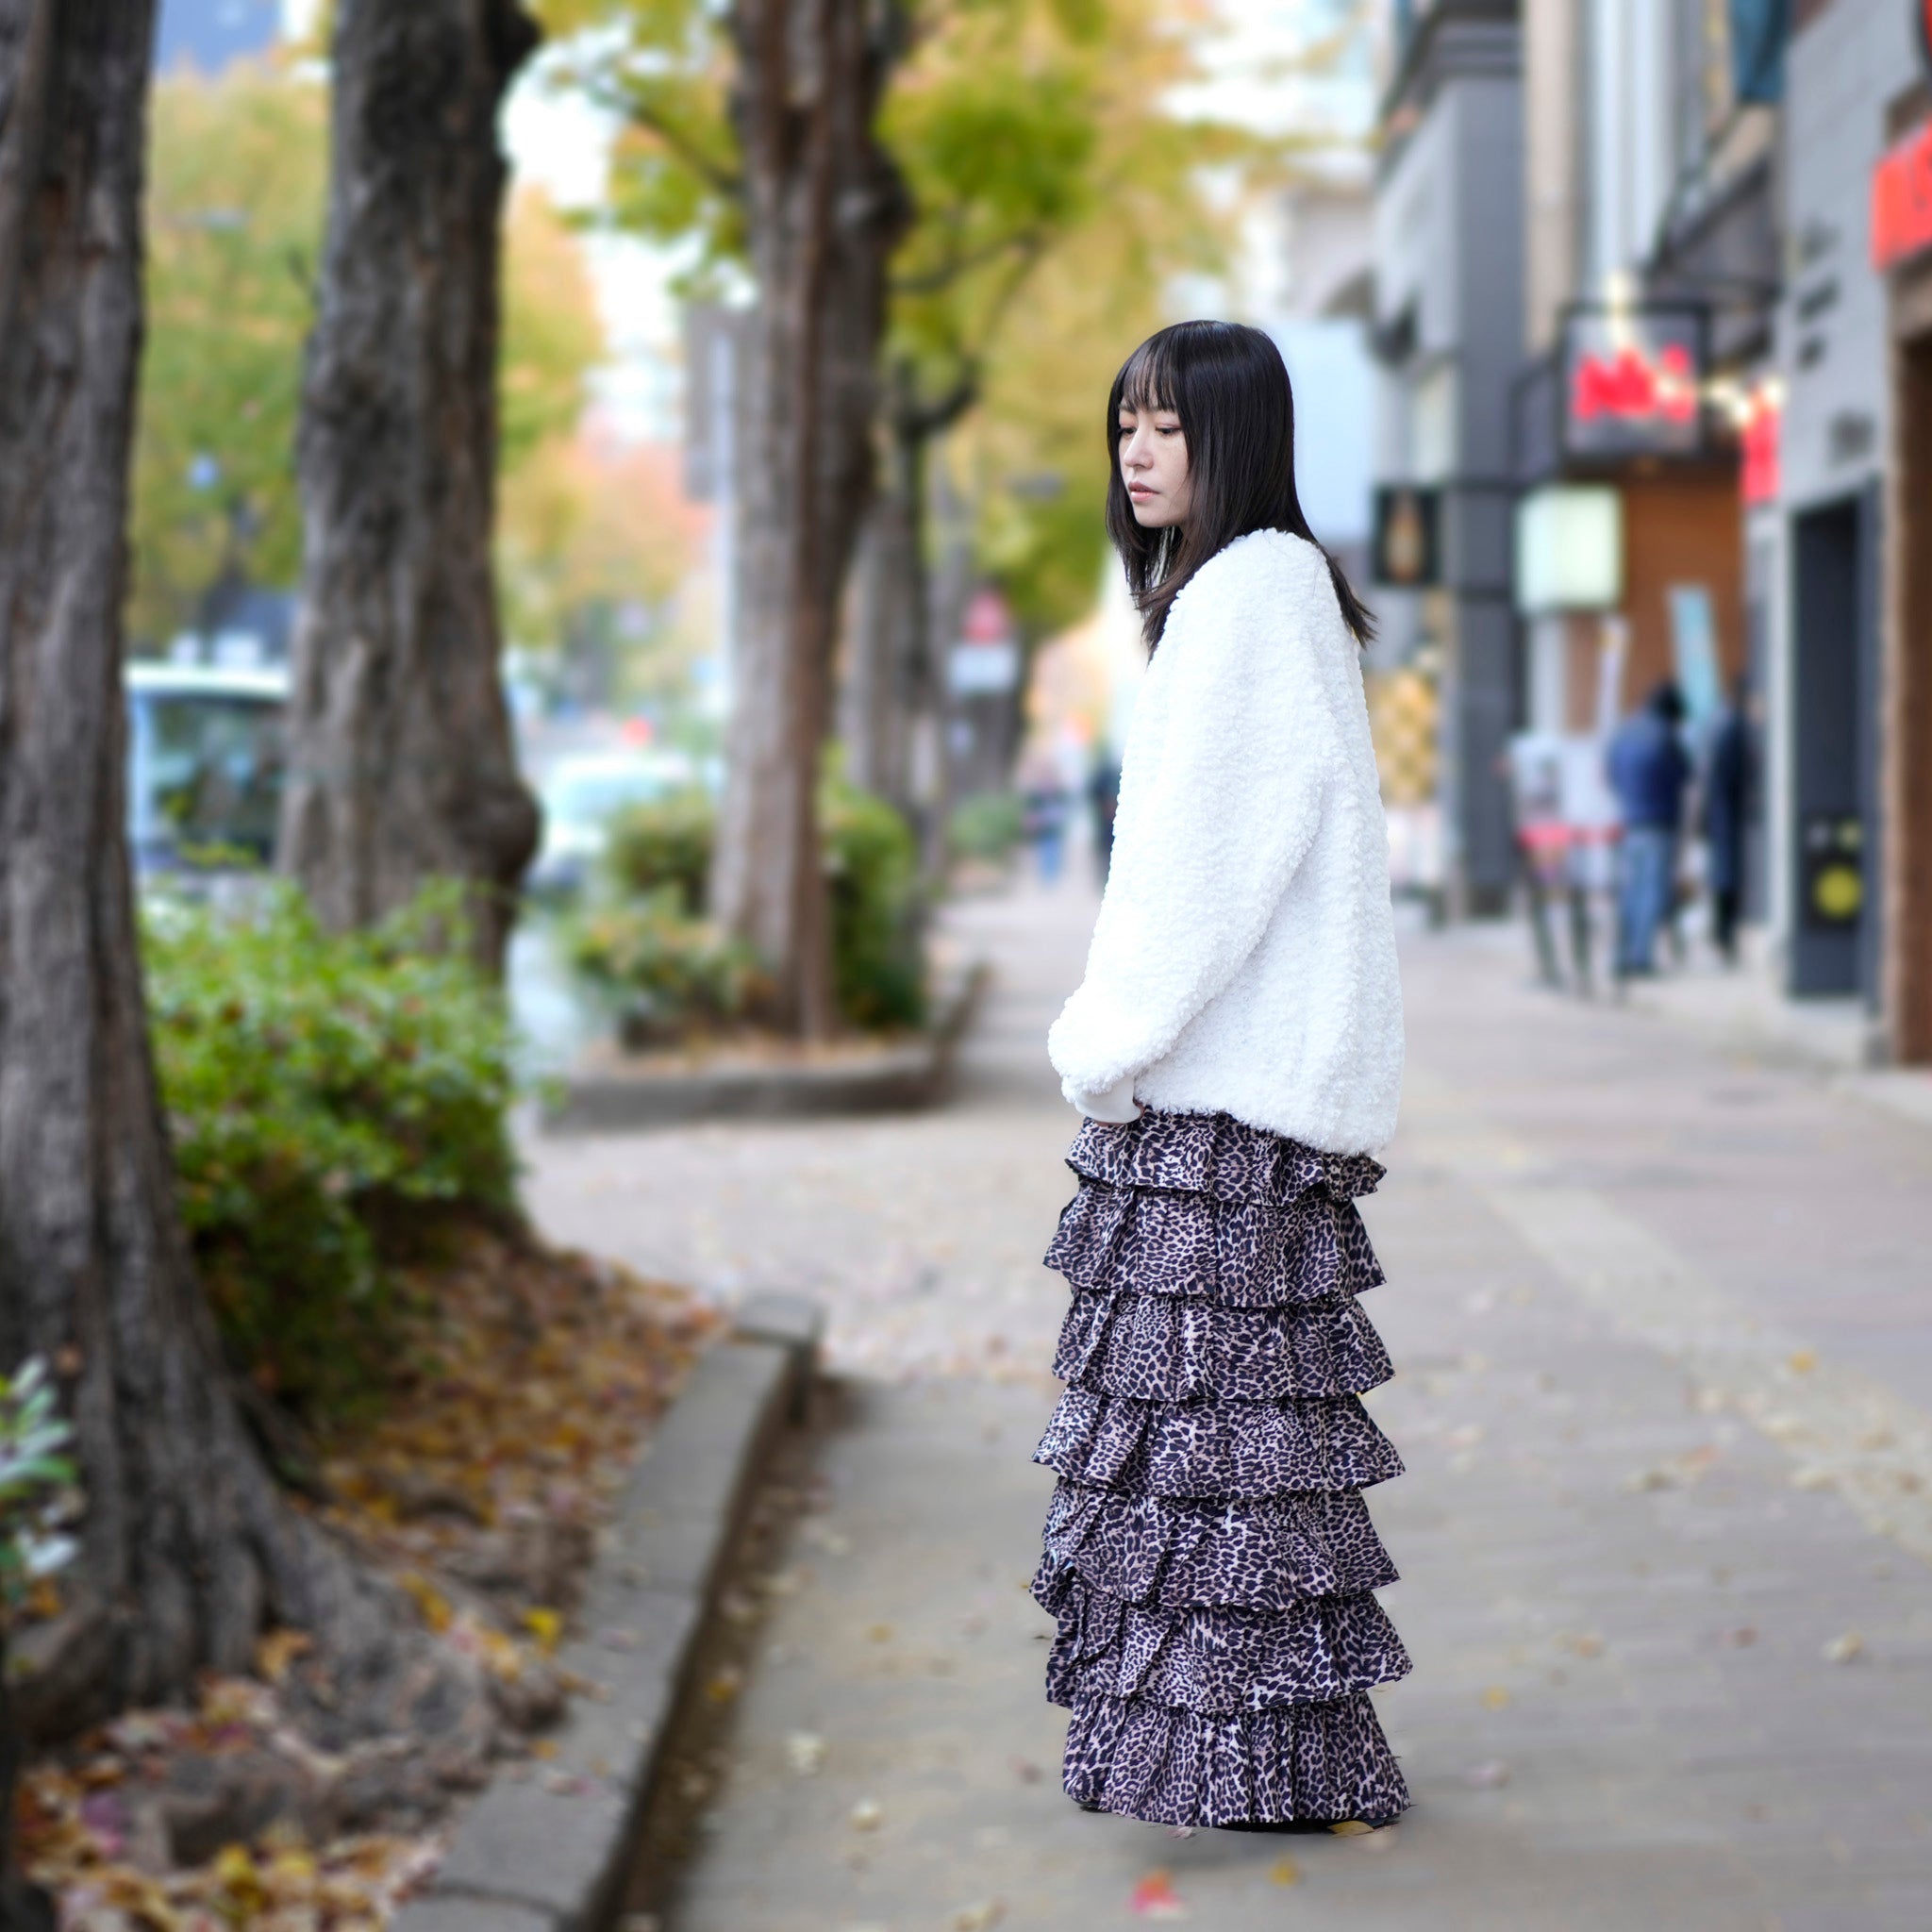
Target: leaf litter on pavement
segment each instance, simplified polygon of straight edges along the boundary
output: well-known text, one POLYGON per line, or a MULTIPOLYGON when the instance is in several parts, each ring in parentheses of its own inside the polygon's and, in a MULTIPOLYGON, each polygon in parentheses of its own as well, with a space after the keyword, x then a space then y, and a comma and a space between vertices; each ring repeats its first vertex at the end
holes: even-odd
MULTIPOLYGON (((312 1447, 326 1496, 306 1507, 390 1576, 427 1629, 473 1659, 501 1691, 497 1755, 554 1757, 555 1745, 520 1737, 518 1727, 554 1721, 568 1692, 596 1693, 552 1666, 602 1527, 644 1439, 723 1318, 689 1291, 582 1255, 550 1250, 522 1232, 463 1225, 434 1258, 405 1272, 409 1330, 390 1386, 373 1415, 322 1433, 312 1447)), ((252 1677, 204 1676, 192 1706, 129 1712, 34 1760, 22 1779, 17 1807, 20 1857, 29 1877, 56 1892, 66 1932, 375 1932, 432 1874, 444 1848, 441 1816, 361 1817, 340 1796, 352 1764, 308 1742, 291 1720, 279 1690, 313 1650, 306 1632, 273 1628, 258 1641, 252 1677), (201 1841, 225 1824, 179 1803, 178 1787, 228 1790, 234 1828, 212 1845, 201 1841)), ((560 1793, 591 1790, 594 1779, 541 1773, 560 1793)), ((416 1742, 406 1735, 376 1741, 375 1752, 408 1757, 416 1742)))

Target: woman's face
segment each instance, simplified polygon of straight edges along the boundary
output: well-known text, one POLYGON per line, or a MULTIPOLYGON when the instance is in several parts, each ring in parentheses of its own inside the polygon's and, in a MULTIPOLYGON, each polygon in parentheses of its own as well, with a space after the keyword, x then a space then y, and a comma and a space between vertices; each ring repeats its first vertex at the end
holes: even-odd
POLYGON ((1137 524, 1147 529, 1177 527, 1185 523, 1191 508, 1191 489, 1188 447, 1176 412, 1164 408, 1136 408, 1124 403, 1118 417, 1119 463, 1137 524))

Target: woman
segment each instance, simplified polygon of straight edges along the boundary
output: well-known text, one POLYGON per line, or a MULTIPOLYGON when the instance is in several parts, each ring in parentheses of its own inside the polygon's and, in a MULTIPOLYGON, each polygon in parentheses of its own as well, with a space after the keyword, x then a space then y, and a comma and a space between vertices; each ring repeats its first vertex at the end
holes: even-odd
POLYGON ((1270 1830, 1394 1818, 1408 1796, 1366 1693, 1409 1668, 1400 1641, 1371 1592, 1395 1577, 1359 1493, 1401 1464, 1357 1398, 1391 1371, 1353 1295, 1382 1278, 1354 1204, 1383 1173, 1370 1156, 1394 1128, 1404 1046, 1384 828, 1357 657, 1371 620, 1309 533, 1295 492, 1291 382, 1271 339, 1232 324, 1189 323, 1155 335, 1121 370, 1108 405, 1115 464, 1108 516, 1153 653, 1125 745, 1113 863, 1084 979, 1050 1033, 1048 1049, 1070 1101, 1087 1117, 1068 1158, 1080 1180, 1047 1258, 1073 1285, 1055 1372, 1069 1383, 1035 1457, 1059 1473, 1034 1594, 1058 1622, 1048 1695, 1071 1707, 1064 1788, 1086 1807, 1174 1825, 1270 1830))

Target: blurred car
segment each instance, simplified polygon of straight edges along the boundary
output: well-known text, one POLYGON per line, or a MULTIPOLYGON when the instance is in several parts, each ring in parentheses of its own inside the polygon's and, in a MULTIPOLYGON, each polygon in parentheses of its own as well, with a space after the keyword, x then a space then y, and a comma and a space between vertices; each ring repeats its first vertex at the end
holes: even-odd
POLYGON ((656 749, 583 752, 561 757, 547 772, 540 787, 544 822, 541 844, 525 880, 527 889, 538 893, 565 894, 582 889, 608 847, 612 821, 627 808, 656 801, 698 783, 700 774, 691 758, 677 751, 656 749))
POLYGON ((125 671, 128 732, 127 833, 137 875, 234 873, 272 863, 286 763, 287 674, 282 672, 135 661, 125 671))

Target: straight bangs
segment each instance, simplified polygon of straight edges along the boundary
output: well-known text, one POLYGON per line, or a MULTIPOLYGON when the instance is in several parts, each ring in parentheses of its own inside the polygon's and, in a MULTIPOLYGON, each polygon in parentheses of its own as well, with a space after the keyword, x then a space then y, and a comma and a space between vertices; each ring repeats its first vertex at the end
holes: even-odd
MULTIPOLYGON (((1109 536, 1120 553, 1150 650, 1158 646, 1174 599, 1205 563, 1240 537, 1263 529, 1278 529, 1314 542, 1296 489, 1293 402, 1291 379, 1277 346, 1266 333, 1241 325, 1202 321, 1176 325, 1149 338, 1126 359, 1112 383, 1108 414, 1110 475, 1107 516, 1109 536), (1191 514, 1182 527, 1147 531, 1136 521, 1121 468, 1118 419, 1122 409, 1173 411, 1187 443, 1191 491, 1191 514)), ((1331 555, 1326 558, 1343 621, 1359 644, 1372 639, 1374 624, 1331 555)))
POLYGON ((1178 358, 1173 343, 1167 340, 1169 332, 1164 331, 1142 343, 1128 359, 1115 379, 1111 411, 1116 418, 1122 408, 1142 410, 1174 409, 1178 413, 1178 358))

